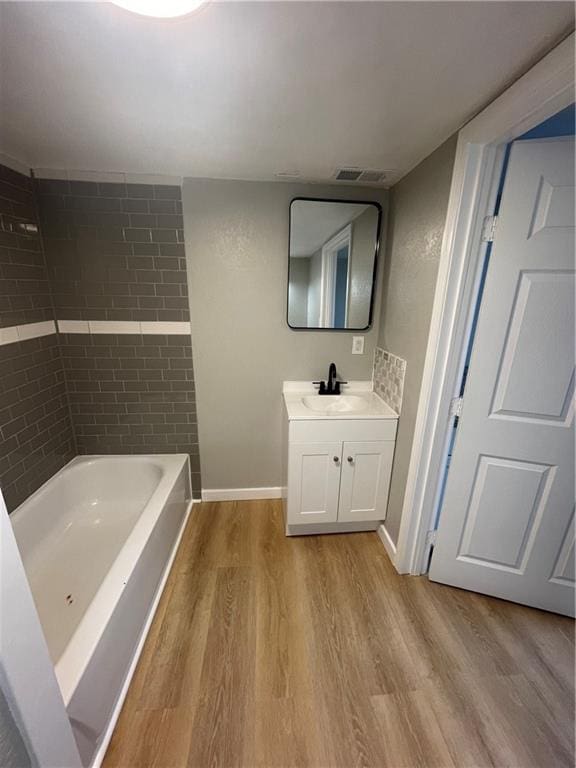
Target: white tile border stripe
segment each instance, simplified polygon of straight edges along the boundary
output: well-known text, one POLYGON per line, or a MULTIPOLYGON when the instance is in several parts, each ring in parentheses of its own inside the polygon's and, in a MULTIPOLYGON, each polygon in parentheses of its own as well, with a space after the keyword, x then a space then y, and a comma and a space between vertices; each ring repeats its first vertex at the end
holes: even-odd
POLYGON ((88 334, 90 333, 89 322, 81 320, 58 320, 57 323, 59 332, 63 334, 67 333, 74 334, 72 333, 88 334))
POLYGON ((142 334, 155 334, 178 335, 190 335, 191 331, 191 327, 189 322, 165 322, 161 321, 153 322, 143 321, 141 324, 141 330, 142 334))
POLYGON ((0 331, 0 345, 10 344, 18 341, 18 326, 11 326, 13 327, 1 328, 0 331))
POLYGON ((21 325, 17 326, 18 330, 18 337, 20 341, 50 335, 56 333, 56 322, 52 320, 50 321, 46 321, 21 325))
POLYGON ((53 321, 43 321, 40 322, 8 327, 0 329, 0 345, 8 344, 54 334, 56 331, 56 323, 53 321))
POLYGON ((189 322, 141 321, 100 321, 57 320, 60 333, 81 334, 114 334, 118 335, 127 334, 158 335, 190 335, 191 329, 189 322))
POLYGON ((89 321, 89 330, 91 334, 141 334, 141 324, 137 321, 89 321))
POLYGON ((0 346, 26 340, 54 334, 57 332, 69 334, 110 334, 121 335, 125 334, 148 335, 191 335, 190 322, 175 322, 153 321, 142 322, 136 321, 95 321, 73 320, 58 320, 56 321, 47 321, 0 328, 0 346))

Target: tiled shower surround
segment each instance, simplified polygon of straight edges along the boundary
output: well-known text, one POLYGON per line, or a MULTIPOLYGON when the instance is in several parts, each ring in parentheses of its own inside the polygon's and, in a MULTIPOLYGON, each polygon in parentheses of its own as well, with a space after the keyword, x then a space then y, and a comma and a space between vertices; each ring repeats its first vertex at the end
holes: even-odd
POLYGON ((201 491, 191 339, 190 334, 55 334, 9 343, 6 334, 33 323, 60 320, 87 321, 188 322, 189 317, 180 188, 176 186, 139 184, 106 184, 42 179, 37 182, 0 165, 0 330, 0 400, 0 484, 10 512, 77 453, 190 453, 195 496, 201 491), (40 232, 26 234, 21 224, 39 224, 40 232))
POLYGON ((189 321, 181 194, 179 186, 41 180, 37 182, 40 218, 57 319, 159 321, 189 321))
MULTIPOLYGON (((13 509, 75 455, 73 430, 69 415, 64 374, 56 335, 44 336, 0 345, 0 484, 9 510, 13 509)), ((13 327, 54 320, 51 297, 41 238, 37 231, 26 234, 25 225, 38 225, 32 179, 0 164, 0 330, 0 338, 4 339, 13 327)))
POLYGON ((190 454, 193 488, 200 491, 200 474, 191 339, 189 335, 96 334, 92 335, 64 334, 60 336, 62 358, 65 371, 72 419, 79 453, 186 453, 190 454))
POLYGON ((7 507, 10 512, 75 455, 75 443, 69 412, 64 375, 57 335, 52 335, 0 346, 0 483, 7 507))
POLYGON ((54 319, 52 304, 41 238, 38 234, 25 234, 22 229, 26 225, 39 225, 32 183, 32 179, 0 164, 0 328, 54 319))

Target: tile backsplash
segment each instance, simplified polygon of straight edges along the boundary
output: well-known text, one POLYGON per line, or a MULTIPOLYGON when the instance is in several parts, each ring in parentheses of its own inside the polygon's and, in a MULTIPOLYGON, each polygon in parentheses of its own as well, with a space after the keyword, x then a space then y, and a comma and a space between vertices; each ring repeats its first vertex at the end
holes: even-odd
POLYGON ((375 392, 389 405, 399 414, 401 413, 404 383, 406 368, 406 361, 401 358, 394 355, 387 351, 378 347, 375 349, 373 379, 375 392))

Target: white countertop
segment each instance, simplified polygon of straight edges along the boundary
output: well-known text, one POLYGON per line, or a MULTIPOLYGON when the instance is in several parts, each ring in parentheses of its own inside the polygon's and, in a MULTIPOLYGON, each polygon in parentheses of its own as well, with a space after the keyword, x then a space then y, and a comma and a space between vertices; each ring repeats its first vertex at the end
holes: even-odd
POLYGON ((299 382, 289 381, 283 383, 283 396, 286 409, 289 420, 329 420, 398 419, 398 414, 379 397, 372 389, 372 382, 359 381, 346 384, 342 386, 342 395, 346 397, 352 396, 353 405, 351 410, 334 410, 339 407, 338 396, 328 395, 318 395, 318 389, 310 382, 299 382), (305 405, 305 399, 313 398, 314 406, 323 410, 312 410, 305 405), (326 408, 322 409, 325 402, 326 408))

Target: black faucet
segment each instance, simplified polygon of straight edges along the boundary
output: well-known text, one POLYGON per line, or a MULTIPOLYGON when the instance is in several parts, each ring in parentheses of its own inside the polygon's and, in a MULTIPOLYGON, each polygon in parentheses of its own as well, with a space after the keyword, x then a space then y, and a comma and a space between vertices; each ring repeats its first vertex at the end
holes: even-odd
POLYGON ((328 378, 326 382, 322 381, 312 383, 319 385, 319 395, 341 395, 340 385, 348 383, 337 379, 337 372, 335 363, 331 362, 329 368, 328 378))
POLYGON ((336 394, 340 394, 340 386, 337 380, 337 373, 335 363, 331 362, 329 366, 329 372, 327 382, 327 389, 328 393, 336 394))

